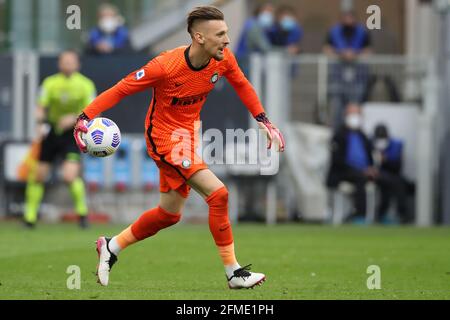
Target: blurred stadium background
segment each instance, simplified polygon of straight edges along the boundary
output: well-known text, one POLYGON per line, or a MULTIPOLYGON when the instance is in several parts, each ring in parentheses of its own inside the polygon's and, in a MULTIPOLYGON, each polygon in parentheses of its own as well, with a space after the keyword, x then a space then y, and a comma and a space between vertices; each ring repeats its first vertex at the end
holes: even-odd
MULTIPOLYGON (((351 201, 345 185, 330 191, 325 182, 330 162, 331 110, 334 87, 330 82, 336 61, 322 53, 327 31, 338 19, 342 8, 353 8, 362 24, 370 15, 365 11, 369 5, 378 5, 381 9, 381 30, 369 30, 373 53, 358 62, 375 81, 363 105, 364 129, 370 136, 379 121, 388 124, 393 135, 401 138, 405 143, 403 174, 416 187, 407 199, 413 225, 424 227, 450 224, 450 160, 448 156, 450 127, 449 83, 450 77, 450 1, 400 0, 391 1, 373 0, 338 1, 320 0, 282 0, 295 9, 304 32, 300 55, 288 55, 275 51, 264 55, 256 54, 240 62, 261 97, 270 117, 285 133, 288 148, 280 160, 280 170, 276 175, 262 176, 252 168, 215 164, 210 167, 230 189, 230 214, 233 222, 250 221, 269 224, 309 222, 330 225, 342 224, 351 201)), ((167 0, 110 0, 120 9, 130 33, 130 51, 104 56, 89 55, 85 50, 89 29, 96 25, 96 14, 100 1, 68 0, 0 0, 0 224, 11 227, 9 220, 16 220, 22 216, 25 184, 17 180, 17 168, 28 150, 35 131, 34 113, 40 84, 43 78, 57 71, 57 55, 64 49, 73 48, 81 52, 81 73, 94 80, 98 94, 163 50, 189 43, 190 39, 185 29, 185 14, 196 4, 213 4, 223 10, 230 30, 231 48, 235 50, 245 22, 260 1, 252 0, 196 1, 167 0), (81 7, 81 30, 66 29, 67 8, 70 4, 81 7)), ((145 151, 143 130, 145 116, 151 96, 147 91, 125 99, 117 106, 103 115, 118 123, 124 139, 120 150, 111 157, 103 159, 84 157, 84 178, 89 189, 88 201, 92 222, 123 224, 130 223, 144 210, 153 206, 158 200, 158 171, 145 151)), ((214 127, 224 133, 227 128, 241 128, 245 130, 253 126, 247 111, 229 84, 222 79, 209 97, 202 113, 203 131, 214 127)), ((71 199, 55 170, 49 182, 40 212, 40 220, 54 223, 73 218, 71 199)), ((208 208, 199 196, 192 194, 183 213, 183 223, 206 222, 208 208)), ((373 224, 378 190, 369 186, 367 195, 368 205, 365 222, 373 224)), ((393 207, 390 214, 397 215, 393 207)))

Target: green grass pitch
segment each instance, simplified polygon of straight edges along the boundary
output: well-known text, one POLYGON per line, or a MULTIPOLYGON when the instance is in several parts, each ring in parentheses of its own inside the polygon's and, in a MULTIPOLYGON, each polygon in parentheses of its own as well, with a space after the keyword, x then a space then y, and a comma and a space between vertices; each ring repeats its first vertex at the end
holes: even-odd
POLYGON ((272 226, 240 224, 234 227, 237 256, 241 264, 253 263, 252 269, 266 274, 267 280, 263 285, 252 290, 229 290, 218 254, 207 225, 177 225, 123 251, 113 269, 108 288, 98 285, 94 274, 97 261, 94 242, 98 235, 112 235, 120 231, 123 226, 92 226, 88 231, 81 231, 74 225, 39 225, 35 231, 24 230, 18 223, 0 222, 0 299, 218 299, 222 300, 231 299, 450 299, 450 230, 446 228, 378 227, 345 226, 341 227, 301 225, 297 224, 272 226), (368 290, 367 285, 367 268, 371 265, 379 265, 381 272, 381 290, 368 290), (66 283, 69 276, 66 272, 69 265, 78 265, 81 271, 81 289, 68 290, 66 283))

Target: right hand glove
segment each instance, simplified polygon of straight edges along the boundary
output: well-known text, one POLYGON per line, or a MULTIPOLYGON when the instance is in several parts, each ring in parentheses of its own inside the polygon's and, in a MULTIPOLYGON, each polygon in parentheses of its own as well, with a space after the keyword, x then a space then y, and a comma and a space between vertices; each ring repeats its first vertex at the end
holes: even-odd
POLYGON ((283 136, 281 132, 278 128, 274 126, 266 116, 265 113, 261 113, 255 117, 256 120, 261 129, 265 130, 267 134, 268 140, 268 149, 270 149, 272 145, 272 142, 275 141, 278 145, 278 152, 283 152, 285 148, 285 141, 283 136))
POLYGON ((74 132, 73 132, 76 143, 81 152, 86 153, 87 151, 87 147, 81 136, 83 132, 84 133, 87 133, 88 131, 87 125, 89 120, 90 120, 88 116, 84 113, 83 113, 78 116, 74 129, 74 132))

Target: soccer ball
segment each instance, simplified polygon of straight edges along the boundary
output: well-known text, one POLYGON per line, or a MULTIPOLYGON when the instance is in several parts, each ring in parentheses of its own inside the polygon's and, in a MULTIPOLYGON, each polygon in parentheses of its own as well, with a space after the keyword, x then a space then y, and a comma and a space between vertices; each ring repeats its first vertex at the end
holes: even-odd
POLYGON ((121 140, 121 135, 119 127, 111 120, 103 117, 99 117, 92 120, 87 124, 88 132, 82 135, 82 137, 87 147, 87 152, 91 155, 97 157, 105 157, 110 155, 114 153, 118 148, 120 144, 121 140))

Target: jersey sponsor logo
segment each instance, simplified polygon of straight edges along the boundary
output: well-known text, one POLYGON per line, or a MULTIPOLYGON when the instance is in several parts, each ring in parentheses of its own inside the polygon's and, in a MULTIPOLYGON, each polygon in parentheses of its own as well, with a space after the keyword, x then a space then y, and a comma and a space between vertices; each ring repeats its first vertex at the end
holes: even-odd
POLYGON ((215 72, 212 76, 210 80, 212 84, 213 83, 214 84, 218 81, 219 77, 218 72, 215 72))
POLYGON ((181 106, 192 105, 201 102, 205 100, 207 96, 207 93, 203 93, 203 94, 193 96, 181 97, 173 97, 172 100, 171 105, 174 106, 181 106))
POLYGON ((140 69, 142 70, 137 71, 135 75, 135 79, 138 80, 142 78, 143 76, 144 78, 145 73, 144 69, 140 69))

